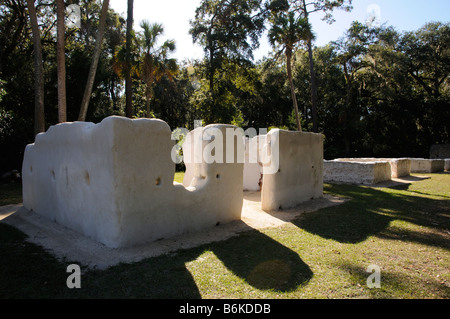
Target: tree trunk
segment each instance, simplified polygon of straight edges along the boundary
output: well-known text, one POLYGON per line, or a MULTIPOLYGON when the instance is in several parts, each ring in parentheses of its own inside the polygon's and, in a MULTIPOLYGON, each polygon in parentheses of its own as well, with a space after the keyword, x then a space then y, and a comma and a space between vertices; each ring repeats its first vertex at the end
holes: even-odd
POLYGON ((131 66, 131 43, 132 39, 133 19, 133 0, 128 0, 127 17, 126 41, 126 64, 125 85, 126 105, 125 109, 126 117, 130 118, 133 116, 132 101, 132 89, 131 66))
POLYGON ((146 117, 149 118, 150 118, 150 98, 148 97, 146 97, 146 117))
POLYGON ((79 116, 78 121, 85 121, 90 98, 92 93, 98 62, 101 51, 101 46, 105 28, 107 13, 108 15, 109 0, 103 0, 103 4, 101 12, 99 24, 99 28, 96 39, 93 58, 90 69, 84 93, 83 99, 81 104, 79 116))
POLYGON ((37 134, 45 131, 44 103, 44 75, 41 43, 40 32, 38 26, 37 16, 34 4, 34 0, 27 0, 27 4, 29 12, 32 30, 34 50, 35 83, 35 107, 34 114, 35 112, 34 134, 37 135, 37 134))
POLYGON ((318 131, 317 118, 317 89, 315 77, 314 63, 312 49, 312 43, 311 39, 308 39, 307 46, 308 46, 309 64, 310 71, 311 89, 311 101, 312 109, 311 109, 313 125, 313 132, 317 133, 318 131))
POLYGON ((342 122, 343 130, 343 137, 345 148, 345 152, 347 156, 350 156, 350 147, 351 135, 353 131, 353 126, 351 113, 354 109, 352 103, 353 105, 353 75, 348 73, 348 69, 345 62, 344 64, 344 74, 346 82, 346 97, 345 101, 346 101, 344 108, 343 117, 343 124, 342 122))
POLYGON ((115 83, 114 79, 111 79, 110 82, 110 86, 109 90, 111 98, 113 105, 113 111, 117 111, 118 109, 117 102, 117 98, 115 92, 115 83))
POLYGON ((215 72, 214 65, 214 49, 213 45, 214 45, 212 38, 211 31, 211 29, 208 34, 209 42, 209 70, 208 74, 209 80, 209 89, 211 100, 211 106, 209 118, 208 120, 207 118, 207 122, 215 122, 217 110, 216 109, 216 98, 214 88, 214 76, 215 72))
MULTIPOLYGON (((313 124, 313 132, 318 133, 317 116, 317 89, 315 81, 314 63, 312 51, 312 40, 310 37, 307 42, 309 61, 310 72, 311 88, 311 105, 312 105, 311 109, 313 124)), ((309 13, 307 7, 306 0, 303 0, 303 11, 304 17, 309 24, 309 13)))
POLYGON ((290 86, 291 92, 295 113, 298 131, 302 131, 302 130, 299 113, 295 91, 292 75, 291 64, 292 52, 291 50, 287 48, 286 51, 286 61, 288 78, 290 86))
POLYGON ((66 81, 65 58, 65 21, 64 23, 65 15, 65 11, 64 0, 56 0, 57 8, 57 75, 58 97, 58 123, 67 122, 66 99, 66 81))

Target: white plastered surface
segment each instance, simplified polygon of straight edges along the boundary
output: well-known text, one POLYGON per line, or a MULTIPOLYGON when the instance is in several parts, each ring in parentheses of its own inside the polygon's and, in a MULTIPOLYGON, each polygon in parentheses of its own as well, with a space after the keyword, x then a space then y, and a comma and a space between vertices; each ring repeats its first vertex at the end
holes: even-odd
MULTIPOLYGON (((171 140, 171 130, 165 122, 157 119, 130 119, 115 116, 104 119, 100 124, 78 122, 60 124, 52 127, 45 133, 38 135, 35 142, 26 147, 22 171, 23 181, 23 203, 25 208, 98 241, 109 247, 123 247, 161 239, 240 219, 243 200, 242 177, 243 164, 200 163, 192 167, 192 181, 188 190, 182 185, 173 183, 175 165, 171 158, 171 152, 175 142, 171 140)), ((209 126, 223 131, 228 125, 209 126)), ((200 147, 204 147, 206 142, 200 141, 200 147)))

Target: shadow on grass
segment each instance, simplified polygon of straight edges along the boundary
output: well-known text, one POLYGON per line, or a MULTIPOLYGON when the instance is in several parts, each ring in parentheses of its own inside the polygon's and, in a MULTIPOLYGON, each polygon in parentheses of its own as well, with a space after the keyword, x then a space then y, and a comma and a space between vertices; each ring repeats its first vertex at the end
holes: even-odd
POLYGON ((66 270, 60 262, 42 248, 26 241, 26 235, 12 226, 0 223, 0 298, 4 299, 29 298, 52 298, 60 295, 63 290, 67 290, 66 281, 67 275, 66 270))
POLYGON ((263 290, 267 289, 284 292, 296 289, 299 285, 307 283, 311 279, 313 274, 309 267, 304 263, 296 253, 256 230, 250 230, 224 241, 209 244, 187 250, 182 250, 175 254, 148 259, 138 263, 116 266, 104 271, 91 272, 92 284, 86 286, 85 295, 108 297, 143 298, 161 298, 194 299, 201 298, 196 282, 185 265, 189 262, 195 260, 206 251, 210 251, 235 275, 243 279, 253 287, 263 290), (108 292, 101 289, 105 286, 109 287, 108 292))
POLYGON ((197 299, 202 298, 194 279, 184 264, 195 259, 203 252, 198 249, 190 249, 179 254, 169 255, 165 255, 147 259, 136 263, 128 264, 122 264, 103 270, 88 271, 82 278, 82 287, 71 292, 70 297, 120 299, 141 299, 145 298, 160 299, 197 299))
POLYGON ((210 248, 219 259, 223 262, 226 267, 236 275, 245 279, 247 283, 258 289, 269 289, 282 292, 285 292, 297 289, 301 285, 305 284, 312 278, 313 273, 307 264, 302 261, 299 255, 271 238, 256 230, 252 230, 241 234, 225 241, 216 243, 210 248))
MULTIPOLYGON (((401 185, 397 185, 390 188, 392 188, 398 190, 408 191, 412 193, 414 193, 420 195, 432 196, 435 195, 436 197, 436 194, 424 192, 423 191, 415 190, 410 188, 411 184, 405 184, 401 185)), ((448 198, 450 201, 450 196, 449 196, 442 194, 438 194, 439 197, 448 198)))
MULTIPOLYGON (((172 254, 147 259, 137 263, 118 265, 105 270, 83 270, 80 289, 69 289, 66 285, 67 273, 66 268, 69 264, 78 262, 59 261, 41 247, 28 242, 25 234, 11 226, 0 223, 0 298, 164 298, 191 299, 202 298, 196 283, 185 264, 196 259, 206 250, 211 250, 233 274, 243 279, 250 285, 258 289, 284 292, 295 290, 299 285, 306 284, 313 276, 311 269, 301 259, 298 254, 260 232, 249 227, 247 231, 227 240, 206 245, 172 254)), ((8 185, 4 198, 9 201, 14 198, 21 202, 21 185, 8 185)), ((260 194, 257 192, 255 200, 259 200, 260 194)))
POLYGON ((66 284, 68 276, 67 265, 78 262, 59 261, 41 247, 26 241, 26 235, 20 231, 9 225, 0 223, 0 299, 15 299, 42 298, 46 299, 61 298, 171 298, 189 299, 201 298, 199 291, 192 276, 185 266, 187 261, 196 259, 202 251, 196 250, 188 250, 179 255, 171 256, 162 256, 148 259, 141 262, 130 264, 122 264, 103 270, 90 270, 82 269, 81 278, 81 289, 69 289, 66 284))
POLYGON ((352 198, 352 200, 340 206, 322 209, 318 211, 300 216, 294 223, 300 228, 327 239, 332 239, 344 243, 356 243, 361 242, 374 235, 385 238, 407 240, 424 244, 448 248, 448 238, 439 234, 450 229, 450 201, 444 199, 440 200, 406 195, 396 192, 391 192, 373 188, 348 185, 340 185, 328 184, 325 189, 332 194, 339 196, 352 198), (426 226, 437 231, 432 234, 424 234, 402 230, 397 228, 389 227, 391 220, 401 220, 421 226, 426 226))
POLYGON ((256 230, 250 230, 224 241, 210 244, 172 254, 147 259, 137 263, 120 265, 101 271, 90 271, 83 279, 86 284, 80 289, 74 292, 86 298, 135 298, 196 299, 201 298, 196 282, 185 265, 189 262, 195 260, 206 251, 212 251, 230 271, 237 276, 244 279, 247 283, 258 289, 271 289, 277 291, 290 291, 307 282, 311 279, 313 274, 309 267, 294 252, 256 230))
MULTIPOLYGON (((249 230, 227 240, 204 245, 175 253, 147 259, 137 263, 116 265, 105 270, 82 270, 80 289, 68 289, 65 282, 69 275, 66 271, 67 265, 78 262, 59 261, 40 247, 26 241, 26 235, 9 225, 0 224, 0 287, 0 298, 125 298, 182 299, 197 299, 202 297, 193 276, 187 268, 186 263, 195 260, 206 251, 211 251, 235 275, 245 280, 249 285, 261 290, 271 290, 283 292, 294 290, 301 284, 305 284, 314 276, 311 270, 296 253, 276 241, 256 230, 249 230)), ((208 278, 210 274, 200 274, 208 278)))

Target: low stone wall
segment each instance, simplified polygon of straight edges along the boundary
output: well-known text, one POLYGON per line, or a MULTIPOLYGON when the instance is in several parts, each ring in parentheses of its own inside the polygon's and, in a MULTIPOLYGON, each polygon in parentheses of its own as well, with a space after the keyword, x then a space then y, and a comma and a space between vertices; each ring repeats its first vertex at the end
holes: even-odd
POLYGON ((450 159, 445 159, 444 162, 445 160, 444 169, 446 171, 450 171, 450 159))
POLYGON ((404 176, 409 176, 411 171, 411 161, 406 158, 340 158, 335 160, 341 161, 362 162, 389 162, 391 169, 391 178, 398 178, 404 176))
POLYGON ((405 158, 401 158, 399 159, 391 159, 389 162, 391 166, 391 177, 393 178, 397 178, 405 176, 409 176, 411 172, 411 162, 409 159, 405 158))
POLYGON ((337 159, 329 161, 324 160, 323 166, 324 168, 324 181, 329 182, 344 182, 356 184, 364 184, 369 185, 381 182, 391 180, 391 164, 387 161, 371 161, 367 159, 366 160, 358 161, 356 159, 348 160, 341 160, 337 159))
POLYGON ((408 158, 411 162, 411 172, 414 173, 425 173, 440 172, 444 170, 445 162, 443 159, 435 159, 415 158, 408 158))

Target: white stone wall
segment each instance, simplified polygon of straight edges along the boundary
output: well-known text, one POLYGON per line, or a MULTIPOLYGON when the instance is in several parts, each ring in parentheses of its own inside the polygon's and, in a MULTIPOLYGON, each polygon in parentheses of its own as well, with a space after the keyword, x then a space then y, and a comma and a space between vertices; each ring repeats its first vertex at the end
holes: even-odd
POLYGON ((274 129, 267 134, 264 152, 270 156, 270 162, 265 159, 263 167, 263 182, 261 195, 262 209, 266 211, 270 211, 288 208, 315 198, 319 198, 323 196, 323 135, 319 134, 304 132, 298 132, 274 129))
POLYGON ((186 134, 184 141, 182 145, 183 157, 183 161, 186 168, 182 184, 187 188, 188 188, 193 180, 194 176, 195 168, 195 154, 196 154, 194 146, 195 146, 194 140, 195 138, 199 139, 200 134, 203 134, 203 127, 198 127, 186 134))
POLYGON ((344 182, 358 184, 366 184, 368 185, 390 180, 391 178, 391 164, 387 161, 377 161, 363 160, 359 161, 353 160, 348 160, 346 161, 337 159, 329 161, 324 160, 324 181, 333 182, 344 182))
POLYGON ((411 161, 406 158, 339 158, 335 160, 337 161, 360 162, 389 162, 391 169, 391 177, 396 178, 404 176, 409 176, 411 171, 411 161))
POLYGON ((411 162, 409 159, 403 158, 399 158, 401 159, 393 159, 389 161, 389 162, 391 166, 391 177, 393 178, 397 178, 405 176, 409 176, 411 172, 411 162))
MULTIPOLYGON (((188 169, 192 177, 188 188, 173 183, 175 165, 171 158, 171 152, 175 142, 171 140, 171 130, 165 122, 155 119, 130 119, 113 116, 105 119, 99 124, 79 122, 61 124, 50 127, 48 131, 37 136, 35 143, 26 147, 22 169, 23 179, 23 203, 26 208, 94 239, 110 247, 130 246, 197 230, 214 225, 240 219, 243 200, 243 163, 197 163, 188 169)), ((203 148, 211 142, 201 140, 198 147, 203 148)), ((224 131, 228 125, 209 126, 224 131)))
POLYGON ((435 159, 415 158, 409 158, 411 162, 411 172, 414 173, 426 173, 439 172, 444 170, 445 162, 443 159, 435 159))
POLYGON ((245 151, 245 159, 243 175, 243 186, 244 190, 249 191, 259 191, 261 190, 263 171, 263 166, 261 157, 261 153, 266 142, 266 135, 259 135, 250 139, 246 138, 245 151))

